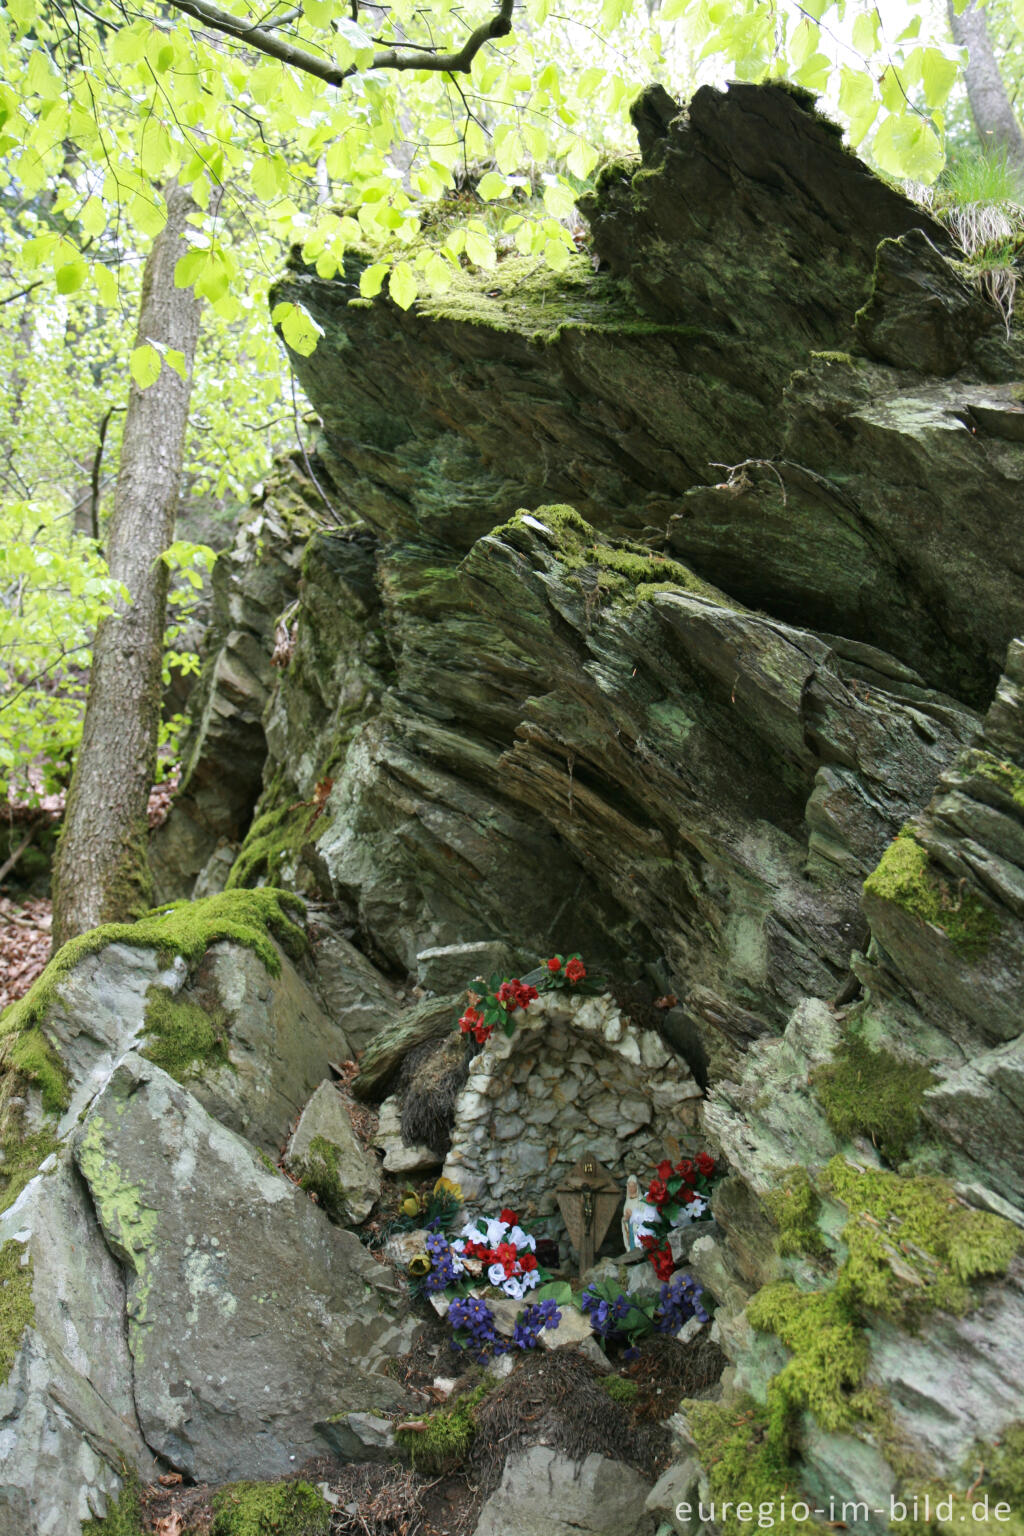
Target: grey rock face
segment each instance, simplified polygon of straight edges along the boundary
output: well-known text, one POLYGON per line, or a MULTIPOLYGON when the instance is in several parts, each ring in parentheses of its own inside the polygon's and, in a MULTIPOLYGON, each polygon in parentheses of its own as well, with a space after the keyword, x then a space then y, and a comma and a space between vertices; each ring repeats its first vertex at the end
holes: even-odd
POLYGON ((347 1059, 352 1051, 341 1027, 332 1021, 288 957, 281 954, 281 975, 273 979, 253 951, 229 944, 216 944, 209 949, 190 988, 191 995, 205 998, 207 1006, 222 1013, 227 1037, 228 1064, 205 1072, 188 1085, 210 1113, 276 1157, 291 1125, 316 1087, 329 1075, 329 1064, 347 1059))
POLYGON ((347 1408, 365 1410, 394 1404, 401 1394, 380 1369, 388 1355, 409 1347, 411 1331, 389 1272, 371 1259, 356 1238, 334 1227, 287 1179, 266 1169, 251 1145, 208 1115, 180 1085, 135 1055, 120 1064, 74 1141, 75 1160, 90 1192, 106 1242, 127 1270, 128 1345, 133 1362, 135 1407, 148 1445, 185 1473, 209 1481, 278 1476, 325 1447, 313 1424, 347 1408))
POLYGON ((635 1470, 594 1453, 578 1464, 546 1446, 536 1445, 507 1459, 500 1486, 485 1503, 474 1536, 653 1536, 656 1522, 644 1507, 650 1486, 635 1470))
POLYGON ((139 1424, 133 1396, 133 1368, 124 1328, 125 1287, 122 1271, 106 1246, 86 1190, 65 1149, 25 1189, 15 1204, 0 1215, 0 1249, 10 1242, 23 1250, 23 1261, 31 1265, 34 1320, 24 1334, 7 1380, 0 1385, 0 1533, 4 1536, 72 1536, 82 1521, 103 1516, 120 1491, 119 1468, 125 1462, 148 1479, 157 1470, 139 1424))
POLYGON ((381 1171, 376 1159, 364 1149, 356 1135, 344 1100, 332 1082, 326 1080, 317 1089, 303 1111, 285 1154, 285 1165, 298 1177, 311 1179, 330 1215, 343 1224, 357 1225, 366 1219, 380 1195, 381 1171))

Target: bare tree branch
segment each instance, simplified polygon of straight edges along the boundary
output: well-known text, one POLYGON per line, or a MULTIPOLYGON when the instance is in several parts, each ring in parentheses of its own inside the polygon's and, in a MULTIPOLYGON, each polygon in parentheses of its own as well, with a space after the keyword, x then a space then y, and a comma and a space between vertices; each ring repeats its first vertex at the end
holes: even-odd
POLYGON ((514 0, 501 0, 497 13, 473 30, 459 50, 439 53, 409 45, 389 48, 377 53, 365 70, 353 65, 343 69, 277 36, 265 27, 252 25, 207 0, 169 0, 172 6, 212 29, 236 38, 271 57, 335 86, 340 86, 353 75, 371 70, 425 70, 447 73, 468 73, 476 55, 487 42, 511 32, 514 0))

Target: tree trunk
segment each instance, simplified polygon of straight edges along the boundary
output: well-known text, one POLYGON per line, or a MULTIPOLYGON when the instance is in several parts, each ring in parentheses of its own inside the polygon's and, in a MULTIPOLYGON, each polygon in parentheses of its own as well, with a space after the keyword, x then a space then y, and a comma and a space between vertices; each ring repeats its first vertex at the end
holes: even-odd
POLYGON ((147 802, 154 775, 160 713, 163 641, 168 573, 159 555, 172 543, 201 305, 192 290, 174 286, 174 264, 188 249, 183 236, 188 214, 195 206, 187 192, 173 184, 166 192, 167 221, 146 259, 136 344, 159 343, 184 354, 186 380, 165 364, 157 381, 144 391, 131 384, 107 546, 109 572, 127 588, 128 600, 120 616, 104 621, 97 632, 82 739, 76 759, 54 874, 54 946, 103 922, 132 919, 151 902, 147 854, 147 802))
POLYGON ((965 79, 971 112, 983 146, 1005 154, 1011 163, 1024 170, 1024 136, 1007 93, 991 41, 984 9, 974 0, 957 16, 954 11, 953 0, 948 0, 949 19, 955 43, 969 51, 965 79))

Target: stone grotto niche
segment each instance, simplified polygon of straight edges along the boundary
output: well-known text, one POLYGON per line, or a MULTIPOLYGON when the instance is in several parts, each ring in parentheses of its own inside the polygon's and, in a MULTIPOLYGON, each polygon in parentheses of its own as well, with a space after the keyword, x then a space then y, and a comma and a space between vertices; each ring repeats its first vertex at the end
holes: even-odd
POLYGON ((551 991, 531 1004, 511 1038, 498 1031, 473 1057, 468 1078, 456 1102, 451 1144, 443 1174, 461 1185, 466 1200, 485 1212, 513 1206, 523 1218, 548 1218, 557 1215, 556 1185, 587 1150, 624 1184, 630 1173, 637 1173, 644 1187, 672 1138, 686 1138, 695 1126, 695 1106, 702 1092, 686 1065, 654 1031, 636 1026, 621 1013, 611 996, 571 996, 551 991))

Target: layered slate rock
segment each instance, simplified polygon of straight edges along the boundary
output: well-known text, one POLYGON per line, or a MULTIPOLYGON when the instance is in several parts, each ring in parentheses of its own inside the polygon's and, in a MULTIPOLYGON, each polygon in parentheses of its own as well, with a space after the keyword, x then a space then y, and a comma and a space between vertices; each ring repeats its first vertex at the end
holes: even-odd
POLYGON ((351 1234, 335 1228, 291 1182, 268 1167, 250 1144, 210 1117, 178 1083, 137 1055, 124 1058, 73 1141, 76 1164, 89 1189, 104 1238, 125 1269, 128 1348, 132 1357, 134 1403, 147 1444, 190 1478, 211 1481, 279 1476, 326 1448, 314 1424, 342 1410, 397 1404, 402 1394, 381 1370, 388 1356, 409 1348, 412 1326, 402 1320, 396 1283, 351 1234))
MULTIPOLYGON (((199 685, 190 701, 188 733, 182 745, 183 775, 169 818, 151 840, 151 864, 160 901, 221 891, 260 794, 266 749, 263 718, 276 674, 272 662, 279 629, 285 641, 294 616, 288 612, 297 594, 301 558, 309 536, 327 512, 311 466, 297 453, 279 458, 265 484, 258 487, 238 529, 233 545, 221 554, 213 567, 213 619, 204 638, 204 661, 199 685)), ((319 474, 330 485, 323 465, 319 474)))
MULTIPOLYGON (((967 1491, 964 1463, 1024 1417, 1010 1337, 1019 1332, 1022 1157, 1019 1072, 1021 661, 1014 637, 1024 633, 1022 345, 975 288, 931 215, 871 177, 801 93, 746 85, 698 93, 684 114, 656 87, 636 107, 642 161, 609 166, 585 205, 593 246, 556 279, 513 256, 406 311, 358 296, 358 260, 333 282, 296 269, 279 294, 307 305, 325 332, 314 355, 295 362, 324 422, 323 452, 366 527, 313 545, 293 670, 274 700, 268 816, 310 796, 329 762, 332 787, 316 825, 297 832, 299 878, 338 906, 373 958, 410 974, 423 950, 500 942, 528 960, 579 949, 610 972, 675 995, 665 1028, 709 1090, 704 1136, 734 1169, 715 1191, 715 1228, 696 1237, 687 1261, 719 1301, 715 1333, 732 1363, 721 1403, 688 1405, 676 1483, 729 1497, 721 1468, 749 1468, 759 1498, 797 1487, 877 1502, 932 1479, 967 1491)), ((404 1053, 444 1027, 420 1011, 367 1052, 367 1097, 391 1088, 404 1053)))

